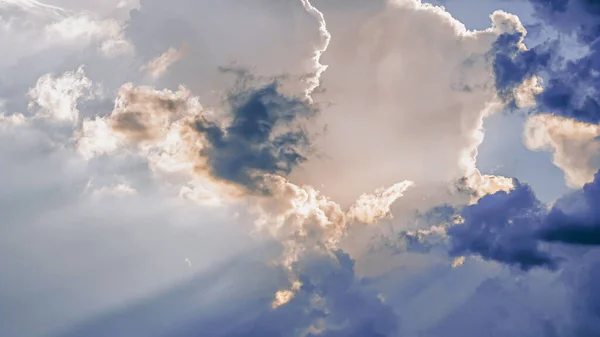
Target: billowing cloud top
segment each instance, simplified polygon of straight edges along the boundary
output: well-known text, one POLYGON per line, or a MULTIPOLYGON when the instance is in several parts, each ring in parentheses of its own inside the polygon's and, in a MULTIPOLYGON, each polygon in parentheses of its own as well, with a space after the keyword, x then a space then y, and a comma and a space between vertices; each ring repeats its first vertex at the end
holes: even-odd
POLYGON ((0 0, 0 208, 0 336, 216 336, 329 336, 600 336, 599 285, 600 207, 600 128, 598 40, 599 3, 581 0, 550 1, 522 0, 528 12, 511 15, 511 3, 487 14, 458 0, 444 1, 444 6, 419 0, 298 0, 144 1, 0 0), (571 191, 548 205, 526 177, 529 172, 571 191), (493 171, 492 159, 518 155, 539 158, 538 165, 493 171), (468 29, 470 18, 457 19, 467 6, 471 17, 489 16, 487 28, 468 29), (490 143, 484 135, 500 131, 508 145, 490 143), (523 126, 515 130, 502 121, 515 119, 523 126), (547 173, 558 169, 565 179, 547 173))

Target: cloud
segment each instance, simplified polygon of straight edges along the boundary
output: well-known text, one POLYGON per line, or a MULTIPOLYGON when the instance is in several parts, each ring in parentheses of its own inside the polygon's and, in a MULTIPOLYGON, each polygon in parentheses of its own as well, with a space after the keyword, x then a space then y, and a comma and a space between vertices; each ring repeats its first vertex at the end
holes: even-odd
POLYGON ((594 179, 594 174, 600 167, 599 157, 600 149, 597 139, 600 134, 600 126, 581 122, 557 116, 547 114, 533 116, 526 122, 524 133, 524 142, 529 149, 537 151, 548 151, 553 153, 553 163, 564 171, 567 184, 573 187, 580 188, 594 179))
POLYGON ((535 215, 542 211, 541 206, 529 186, 519 186, 509 193, 501 191, 491 195, 484 196, 474 205, 468 206, 460 212, 464 223, 448 228, 447 232, 452 242, 451 255, 460 256, 467 254, 476 254, 484 258, 516 266, 526 270, 536 267, 542 267, 555 268, 558 262, 548 253, 540 249, 535 237, 531 234, 542 225, 538 221, 535 215))
MULTIPOLYGON (((0 267, 7 276, 0 278, 0 294, 9 309, 0 311, 0 335, 102 336, 109 335, 148 336, 379 336, 517 334, 548 335, 561 330, 544 324, 568 313, 563 287, 580 286, 577 303, 589 321, 596 313, 585 297, 595 298, 593 272, 576 274, 576 263, 592 267, 597 219, 595 181, 546 209, 527 186, 514 179, 478 171, 476 150, 483 140, 485 118, 505 107, 495 73, 493 53, 502 51, 499 41, 506 37, 509 61, 526 51, 524 26, 516 16, 500 11, 492 13, 490 29, 470 31, 444 9, 414 0, 366 1, 267 1, 263 0, 102 2, 54 0, 53 7, 29 0, 1 8, 12 23, 3 27, 19 36, 7 42, 9 54, 0 57, 3 69, 0 123, 0 211, 0 267), (503 269, 500 263, 528 270, 529 274, 503 269), (482 324, 461 330, 475 316, 482 324), (564 279, 552 270, 568 271, 564 279), (16 45, 16 40, 31 41, 30 45, 16 45), (445 207, 422 213, 440 203, 445 207)), ((574 141, 582 159, 591 152, 583 143, 595 141, 589 126, 561 124, 559 133, 548 127, 554 117, 536 127, 535 135, 559 154, 559 146, 574 141)), ((521 74, 503 74, 518 107, 528 106, 540 97, 543 78, 536 70, 521 74)), ((595 332, 593 323, 578 335, 595 332)))
POLYGON ((600 35, 595 27, 599 16, 598 5, 595 1, 577 0, 548 2, 536 0, 530 0, 539 18, 551 29, 565 35, 528 50, 518 50, 515 44, 522 36, 516 34, 504 36, 496 42, 495 71, 498 88, 502 90, 509 90, 531 75, 540 74, 545 78, 544 90, 536 96, 537 105, 536 110, 578 120, 582 122, 597 124, 600 120, 600 106, 597 100, 599 82, 595 74, 598 70, 598 59, 599 55, 598 44, 592 42, 600 35), (573 37, 582 52, 574 53, 561 48, 561 42, 569 37, 573 37))
POLYGON ((59 122, 64 121, 64 122, 77 123, 79 119, 79 112, 77 108, 77 104, 78 100, 88 98, 92 95, 92 83, 85 75, 83 67, 79 67, 77 70, 65 73, 61 76, 56 78, 49 74, 39 78, 35 86, 29 90, 29 95, 31 99, 30 108, 39 107, 40 109, 37 115, 51 118, 59 122))
POLYGON ((199 118, 193 128, 207 140, 207 147, 201 151, 201 155, 206 157, 209 170, 214 177, 238 184, 252 191, 260 191, 269 192, 261 185, 264 174, 289 174, 295 166, 306 160, 305 154, 309 145, 309 139, 302 129, 293 127, 294 122, 311 117, 314 113, 314 109, 301 99, 280 95, 277 83, 273 83, 258 89, 243 90, 227 98, 232 120, 228 125, 222 127, 214 122, 199 118))
POLYGON ((406 181, 394 185, 386 189, 379 189, 373 194, 363 194, 346 212, 339 204, 323 195, 311 186, 298 186, 278 176, 269 176, 267 182, 271 192, 271 198, 259 200, 257 211, 259 215, 256 225, 260 229, 270 234, 284 244, 284 252, 280 260, 283 265, 289 267, 305 255, 315 251, 320 252, 331 252, 340 248, 340 242, 348 232, 351 225, 360 224, 373 225, 381 220, 391 218, 391 204, 403 196, 404 192, 412 186, 412 182, 406 181))
POLYGON ((68 326, 185 281, 189 276, 234 255, 256 243, 249 238, 241 220, 239 226, 231 226, 231 215, 240 209, 229 209, 224 213, 216 209, 184 202, 175 194, 149 177, 148 167, 132 156, 104 158, 91 162, 80 159, 70 139, 73 126, 58 124, 54 120, 11 116, 0 121, 0 166, 2 170, 0 198, 1 210, 5 215, 0 225, 0 267, 6 273, 0 282, 0 295, 9 310, 3 310, 0 334, 13 336, 30 335, 52 335, 68 326), (191 269, 184 263, 186 256, 195 262, 191 269))
POLYGON ((565 336, 569 335, 568 325, 569 319, 564 316, 564 309, 569 306, 568 292, 556 282, 554 278, 545 275, 536 275, 514 281, 515 275, 504 272, 495 275, 486 279, 475 287, 463 302, 459 303, 454 310, 426 333, 426 336, 475 336, 486 333, 493 335, 516 334, 526 334, 534 336, 565 336), (547 295, 552 292, 552 296, 547 295))
POLYGON ((191 183, 181 187, 180 195, 197 199, 205 205, 216 205, 213 195, 224 200, 224 205, 237 205, 245 202, 249 207, 249 212, 257 217, 255 222, 258 233, 267 234, 282 244, 283 252, 277 261, 288 269, 291 289, 275 292, 276 307, 286 304, 301 290, 297 286, 300 277, 293 265, 305 260, 313 253, 330 254, 339 248, 339 242, 346 235, 349 225, 354 223, 373 224, 382 219, 391 217, 391 206, 413 183, 405 181, 384 189, 379 189, 373 194, 364 194, 346 211, 310 186, 298 186, 284 178, 303 158, 294 146, 307 146, 308 138, 297 125, 315 114, 315 110, 305 100, 286 96, 279 92, 277 81, 257 88, 235 88, 228 98, 227 104, 213 111, 203 108, 187 89, 182 87, 176 92, 126 84, 119 90, 113 111, 107 116, 83 120, 82 129, 77 134, 77 144, 80 154, 87 159, 130 152, 138 154, 148 162, 150 169, 160 177, 174 174, 191 183))
POLYGON ((81 48, 91 44, 97 44, 97 49, 107 56, 111 56, 132 52, 132 47, 124 37, 121 23, 113 18, 100 19, 89 13, 69 11, 59 7, 47 5, 36 1, 10 1, 0 4, 0 11, 5 19, 0 29, 7 38, 2 40, 2 49, 6 51, 0 59, 0 67, 14 66, 21 59, 33 56, 42 51, 58 47, 65 50, 81 48))
POLYGON ((159 78, 165 74, 167 70, 172 64, 176 62, 183 56, 184 50, 180 50, 173 48, 169 48, 169 49, 155 58, 149 61, 147 64, 140 68, 140 70, 145 71, 154 79, 159 78))
POLYGON ((79 141, 79 149, 85 157, 109 152, 121 146, 145 147, 150 152, 165 152, 170 139, 179 144, 175 151, 181 153, 181 164, 189 163, 192 170, 206 170, 215 178, 238 186, 251 192, 268 193, 262 182, 265 174, 289 174, 292 169, 305 159, 302 153, 307 151, 309 141, 303 130, 293 124, 314 115, 314 109, 301 99, 286 96, 280 93, 277 82, 262 87, 243 89, 230 95, 225 106, 218 113, 231 121, 214 120, 201 106, 197 97, 193 97, 188 89, 181 87, 178 91, 158 90, 146 86, 136 87, 128 83, 119 90, 114 109, 109 116, 84 121, 79 141))
POLYGON ((540 238, 545 241, 579 245, 600 245, 600 213, 595 205, 597 204, 600 197, 600 174, 596 173, 592 182, 585 184, 581 190, 572 195, 565 197, 555 206, 550 211, 544 220, 545 225, 539 234, 540 238))
MULTIPOLYGON (((237 66, 250 69, 253 73, 269 78, 285 74, 295 78, 300 77, 310 78, 315 73, 313 58, 316 46, 320 44, 319 25, 303 6, 302 1, 291 1, 282 3, 260 0, 241 2, 234 0, 221 1, 217 4, 204 1, 178 0, 168 3, 158 0, 143 1, 138 9, 132 11, 125 32, 125 37, 133 44, 141 62, 145 64, 170 48, 186 45, 186 56, 169 68, 169 72, 161 78, 160 84, 175 87, 183 83, 207 104, 216 103, 221 97, 215 97, 213 93, 229 89, 231 85, 231 78, 223 77, 219 67, 237 66)), ((294 94, 304 94, 310 83, 295 81, 292 85, 294 94)))
POLYGON ((317 89, 320 84, 320 78, 327 68, 327 66, 320 63, 321 56, 326 52, 331 40, 331 35, 327 28, 327 25, 323 13, 313 6, 309 0, 301 0, 304 8, 319 21, 319 32, 322 40, 321 45, 315 50, 313 60, 315 71, 314 77, 309 80, 309 86, 305 91, 307 99, 312 100, 311 95, 315 89, 317 89))
POLYGON ((322 191, 344 205, 349 205, 364 191, 395 183, 399 177, 413 181, 419 186, 445 186, 451 181, 469 176, 470 188, 478 189, 481 184, 510 186, 510 181, 496 185, 477 171, 475 165, 476 149, 483 140, 483 119, 498 110, 502 105, 497 104, 492 63, 486 56, 496 38, 505 31, 523 29, 516 17, 497 11, 491 18, 491 28, 480 31, 469 31, 442 8, 414 1, 381 1, 369 5, 353 2, 343 9, 332 4, 322 8, 332 38, 322 61, 330 66, 321 78, 325 90, 314 97, 316 102, 327 104, 327 112, 317 116, 314 133, 320 135, 314 142, 320 153, 310 158, 291 176, 294 181, 322 187, 322 191))
POLYGON ((590 246, 600 245, 600 214, 595 206, 600 198, 600 173, 596 173, 593 181, 584 185, 582 189, 561 198, 551 207, 547 209, 538 201, 530 187, 522 184, 509 193, 503 191, 483 197, 475 204, 464 208, 460 213, 464 223, 448 228, 447 232, 452 241, 451 255, 458 256, 469 253, 479 255, 483 258, 517 266, 524 270, 536 267, 556 268, 563 258, 553 255, 548 251, 541 248, 540 243, 560 243, 569 245, 590 246))
POLYGON ((506 99, 514 99, 512 95, 516 96, 520 93, 516 88, 532 78, 542 70, 549 66, 551 57, 551 51, 541 46, 531 49, 524 46, 523 41, 527 33, 524 29, 513 32, 507 32, 500 35, 494 43, 492 50, 494 68, 495 82, 500 95, 506 99))

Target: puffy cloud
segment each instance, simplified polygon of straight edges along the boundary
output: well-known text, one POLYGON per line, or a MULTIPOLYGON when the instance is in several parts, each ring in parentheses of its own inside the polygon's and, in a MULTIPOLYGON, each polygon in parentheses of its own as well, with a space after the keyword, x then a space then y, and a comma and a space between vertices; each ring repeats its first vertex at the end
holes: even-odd
POLYGON ((540 242, 587 246, 596 246, 600 244, 600 214, 595 206, 600 196, 600 173, 596 173, 593 181, 584 185, 582 189, 560 199, 551 207, 547 209, 538 201, 530 187, 526 185, 520 185, 509 193, 503 191, 481 198, 478 202, 463 209, 460 213, 465 222, 447 229, 452 241, 451 255, 460 255, 471 253, 479 255, 484 258, 514 265, 526 270, 536 267, 556 268, 562 258, 555 256, 540 247, 540 242))
POLYGON ((284 244, 286 249, 284 253, 282 263, 288 267, 302 255, 313 250, 322 251, 331 251, 339 248, 340 241, 348 231, 349 225, 357 223, 366 224, 374 224, 383 219, 391 217, 390 207, 413 183, 408 181, 396 184, 386 189, 380 189, 373 194, 363 194, 347 211, 343 211, 340 205, 324 196, 320 192, 309 186, 298 186, 278 176, 271 176, 268 185, 273 197, 261 202, 257 210, 260 215, 257 221, 258 228, 262 228, 281 240, 284 244))
POLYGON ((264 174, 289 174, 293 168, 305 160, 304 153, 309 145, 309 140, 302 128, 294 127, 294 123, 314 114, 314 109, 303 100, 281 95, 276 82, 258 89, 244 90, 229 97, 228 101, 232 119, 228 126, 221 126, 213 121, 201 118, 196 121, 194 127, 196 131, 205 137, 208 146, 201 151, 201 155, 206 157, 209 170, 214 177, 235 183, 254 191, 270 192, 261 185, 264 174))
POLYGON ((192 97, 187 89, 181 88, 176 92, 126 84, 119 91, 113 111, 109 115, 83 121, 78 137, 78 149, 85 158, 131 150, 142 155, 157 173, 179 173, 191 183, 181 188, 180 195, 209 204, 219 204, 218 198, 226 197, 228 204, 236 204, 246 195, 251 206, 251 212, 259 215, 256 224, 260 232, 268 233, 283 244, 283 254, 278 260, 289 269, 292 289, 275 292, 275 308, 290 301, 298 290, 298 274, 291 266, 315 251, 329 254, 338 248, 351 223, 373 224, 382 219, 391 217, 390 206, 413 184, 406 181, 378 191, 373 194, 364 194, 346 211, 310 186, 298 186, 283 177, 303 159, 294 148, 296 140, 308 141, 295 123, 312 116, 315 111, 303 100, 279 94, 276 82, 265 86, 234 91, 230 96, 223 110, 211 111, 203 109, 196 97, 192 97), (226 120, 217 120, 218 115, 226 120))
POLYGON ((535 106, 536 102, 535 101, 537 95, 543 92, 542 79, 537 76, 533 76, 529 78, 524 80, 520 85, 515 88, 513 92, 514 98, 514 102, 518 108, 529 108, 535 106))
MULTIPOLYGON (((519 34, 515 53, 525 52, 524 29, 517 17, 503 12, 494 12, 490 29, 470 32, 442 8, 411 0, 379 1, 289 1, 141 1, 123 30, 123 13, 137 4, 130 3, 54 0, 52 8, 34 1, 20 3, 25 16, 39 15, 31 32, 45 31, 53 42, 18 54, 2 81, 5 102, 0 120, 1 205, 11 210, 0 226, 0 265, 9 275, 0 281, 0 297, 8 299, 10 313, 1 315, 0 334, 79 336, 129 335, 162 336, 207 334, 213 336, 387 336, 427 334, 429 326, 455 318, 450 313, 472 294, 477 312, 486 312, 481 304, 495 289, 473 292, 478 283, 497 272, 490 264, 466 255, 473 254, 527 268, 556 258, 538 241, 574 243, 581 235, 565 235, 539 203, 513 179, 481 173, 476 166, 477 147, 483 140, 483 120, 500 108, 490 50, 501 34, 519 34), (362 244, 391 228, 384 250, 395 250, 392 257, 361 252, 362 244), (414 211, 441 202, 450 204, 422 223, 414 211), (33 118, 11 100, 20 95, 32 100, 33 118), (460 213, 454 209, 465 200, 464 190, 471 194, 471 204, 460 213), (529 207, 543 215, 526 224, 529 207), (449 244, 454 248, 455 266, 443 251, 449 244), (31 94, 12 82, 11 77, 32 87, 31 94), (374 271, 368 279, 358 266, 368 264, 374 271), (11 76, 23 68, 36 68, 20 77, 11 76), (86 65, 86 71, 74 70, 73 62, 86 65), (267 246, 264 251, 244 249, 254 245, 267 246), (224 258, 237 255, 244 257, 225 264, 224 258), (387 282, 392 290, 382 294, 381 286, 387 282), (174 46, 187 46, 184 56, 174 46), (442 307, 431 311, 432 299, 442 307), (35 67, 47 54, 50 61, 35 67), (232 80, 224 69, 239 75, 232 80), (71 120, 70 126, 53 119, 71 120)), ((528 75, 516 90, 518 105, 527 105, 539 92, 539 79, 528 75)), ((504 321, 524 323, 525 314, 504 321)), ((503 280, 513 285, 513 276, 503 280)))
POLYGON ((580 122, 574 120, 548 114, 546 115, 538 115, 530 117, 525 126, 524 133, 524 140, 527 147, 532 150, 541 151, 549 151, 553 153, 553 163, 565 172, 565 177, 568 185, 579 188, 593 180, 594 174, 600 167, 599 157, 600 153, 600 145, 596 139, 600 134, 600 127, 596 125, 580 122))
POLYGON ((516 99, 517 106, 523 105, 523 91, 527 92, 531 89, 522 90, 528 84, 525 82, 531 82, 534 76, 549 65, 552 52, 543 46, 539 46, 530 49, 523 47, 523 41, 527 33, 526 29, 510 33, 508 32, 500 35, 494 43, 492 52, 494 59, 494 70, 496 87, 503 98, 509 100, 516 99))
POLYGON ((376 191, 374 195, 366 194, 361 195, 353 206, 349 209, 349 217, 356 220, 356 221, 369 224, 374 222, 389 215, 391 204, 403 195, 401 194, 414 183, 407 181, 394 185, 386 189, 381 188, 376 191))
MULTIPOLYGON (((535 99, 533 112, 542 114, 533 116, 527 121, 524 136, 526 145, 533 150, 552 151, 554 164, 563 170, 568 186, 582 188, 567 196, 561 198, 546 211, 530 215, 529 223, 539 223, 538 229, 521 233, 521 241, 543 243, 550 248, 553 253, 566 259, 561 265, 561 273, 570 298, 569 310, 574 318, 570 325, 561 332, 551 331, 555 335, 574 335, 591 336, 599 333, 600 328, 596 323, 600 316, 597 308, 590 304, 597 297, 597 293, 590 285, 597 276, 592 270, 597 263, 597 252, 593 248, 598 245, 598 216, 593 205, 597 202, 598 173, 593 174, 599 167, 597 161, 597 125, 600 120, 597 97, 599 89, 598 73, 599 67, 598 31, 597 26, 600 10, 597 2, 580 0, 550 1, 530 0, 536 15, 545 31, 559 35, 527 51, 519 50, 515 44, 516 37, 506 37, 495 68, 499 88, 502 94, 518 96, 520 84, 527 86, 527 78, 541 77, 543 89, 527 90, 535 99)), ((490 236, 488 240, 507 235, 507 231, 503 230, 490 236)), ((533 104, 520 104, 516 102, 518 107, 531 107, 533 104)))
POLYGON ((135 87, 130 83, 124 85, 119 89, 112 112, 107 116, 84 120, 78 136, 78 147, 81 154, 87 158, 111 152, 121 147, 158 144, 166 141, 170 134, 171 129, 179 126, 176 122, 186 117, 191 117, 201 112, 202 107, 186 88, 182 87, 174 92, 166 89, 161 91, 148 86, 135 87))
POLYGON ((600 331, 596 323, 600 313, 591 303, 597 296, 597 291, 590 284, 598 276, 592 271, 598 260, 597 250, 590 249, 600 245, 599 232, 600 216, 596 206, 600 195, 599 191, 600 173, 597 173, 593 181, 583 186, 581 190, 560 199, 549 209, 544 209, 527 186, 519 186, 509 193, 501 192, 484 197, 475 204, 464 209, 461 213, 465 223, 451 227, 447 230, 452 242, 451 253, 458 254, 470 253, 477 254, 483 258, 517 266, 527 271, 535 267, 545 267, 553 270, 560 265, 563 291, 566 291, 568 307, 574 317, 572 321, 563 322, 561 329, 552 333, 559 335, 569 335, 574 333, 593 336, 600 331), (558 246, 547 244, 563 244, 558 246))
POLYGON ((582 48, 581 52, 573 55, 561 47, 561 37, 525 51, 519 51, 516 47, 516 41, 522 38, 518 34, 507 35, 498 40, 496 44, 501 51, 496 53, 495 72, 499 89, 509 89, 517 85, 529 76, 539 73, 545 78, 544 90, 536 96, 537 107, 538 111, 553 113, 564 117, 576 119, 583 122, 596 123, 600 121, 599 105, 597 100, 599 84, 597 73, 599 69, 599 51, 597 43, 592 43, 600 36, 596 27, 600 11, 597 2, 582 0, 550 1, 530 0, 538 16, 549 28, 567 36, 572 36, 582 48))
POLYGON ((544 241, 584 245, 600 245, 600 213, 596 206, 600 197, 600 174, 596 173, 592 182, 585 184, 581 190, 570 196, 564 198, 552 208, 544 221, 546 225, 539 235, 544 241))
POLYGON ((294 127, 293 122, 312 115, 315 111, 302 100, 280 94, 276 82, 257 89, 243 89, 229 96, 224 117, 231 120, 223 125, 223 120, 215 120, 202 107, 196 97, 192 97, 189 91, 182 87, 176 92, 165 89, 161 91, 148 87, 134 87, 130 84, 124 85, 120 90, 115 103, 115 109, 107 116, 85 121, 79 141, 79 149, 86 157, 116 149, 119 143, 143 148, 150 156, 162 161, 160 153, 168 154, 169 142, 173 142, 181 164, 186 164, 192 170, 207 170, 214 178, 234 184, 253 192, 269 193, 262 181, 265 174, 287 174, 304 159, 301 152, 308 144, 308 140, 302 130, 294 127))
POLYGON ((79 120, 79 111, 77 107, 78 100, 88 98, 91 96, 92 83, 85 75, 83 67, 79 67, 77 70, 65 73, 59 77, 56 78, 49 74, 39 78, 35 86, 29 90, 29 95, 32 100, 30 104, 30 108, 39 107, 38 116, 46 117, 61 122, 69 122, 76 124, 79 120))
POLYGON ((492 27, 482 31, 469 31, 442 8, 419 2, 406 0, 381 2, 371 5, 352 2, 343 11, 334 5, 323 6, 328 28, 333 37, 322 60, 329 66, 321 78, 327 89, 315 96, 316 102, 328 103, 327 112, 317 116, 317 128, 327 124, 326 130, 317 129, 316 147, 323 155, 310 157, 302 168, 292 173, 292 179, 315 186, 322 186, 324 193, 348 206, 364 191, 395 183, 400 177, 414 181, 418 186, 447 185, 449 181, 472 175, 470 188, 478 189, 482 185, 493 185, 475 168, 476 149, 483 140, 483 119, 501 107, 496 98, 492 61, 486 56, 497 37, 504 32, 524 29, 516 17, 503 12, 497 12, 492 15, 492 27), (369 171, 368 177, 355 178, 369 171))
POLYGON ((501 191, 494 194, 485 196, 479 200, 477 204, 466 207, 461 213, 464 223, 448 228, 448 234, 452 240, 451 254, 457 256, 471 253, 479 255, 486 259, 493 260, 517 266, 525 270, 535 267, 545 267, 554 268, 557 261, 548 253, 543 251, 538 247, 538 243, 532 233, 541 226, 535 215, 541 212, 539 202, 528 186, 518 186, 514 191, 508 192, 501 191))

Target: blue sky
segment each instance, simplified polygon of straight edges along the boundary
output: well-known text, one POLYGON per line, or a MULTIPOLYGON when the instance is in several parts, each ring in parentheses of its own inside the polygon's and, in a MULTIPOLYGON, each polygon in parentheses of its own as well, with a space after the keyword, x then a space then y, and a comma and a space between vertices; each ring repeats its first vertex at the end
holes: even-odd
MULTIPOLYGON (((532 186, 540 198, 546 202, 550 202, 569 191, 561 177, 563 173, 551 162, 551 154, 543 152, 532 152, 524 146, 521 137, 526 112, 494 115, 485 122, 486 134, 484 142, 479 148, 478 165, 482 171, 516 177, 532 186)), ((500 9, 516 14, 526 25, 537 22, 532 15, 533 10, 530 4, 524 1, 479 1, 475 3, 461 0, 436 2, 446 7, 451 14, 466 25, 470 29, 486 29, 489 25, 488 15, 494 11, 500 9)))
POLYGON ((477 337, 481 336, 582 337, 599 336, 600 262, 600 173, 599 34, 600 4, 586 0, 426 1, 412 0, 45 0, 0 0, 0 243, 0 336, 23 337, 119 336, 310 337, 477 337))

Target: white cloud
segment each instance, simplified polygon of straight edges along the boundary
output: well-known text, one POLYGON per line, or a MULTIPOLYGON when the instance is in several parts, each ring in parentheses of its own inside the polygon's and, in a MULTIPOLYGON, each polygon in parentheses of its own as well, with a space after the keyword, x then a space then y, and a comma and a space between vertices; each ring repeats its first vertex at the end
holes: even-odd
POLYGON ((92 87, 92 82, 85 75, 84 68, 79 66, 78 70, 67 72, 57 78, 49 74, 45 75, 39 79, 34 87, 30 89, 29 94, 31 99, 30 106, 31 109, 39 108, 37 115, 41 117, 45 117, 59 121, 66 121, 74 124, 79 121, 79 111, 77 107, 78 100, 83 99, 90 98, 92 87))
POLYGON ((297 186, 283 177, 275 175, 266 177, 265 186, 273 194, 265 197, 248 195, 241 189, 211 176, 204 167, 206 160, 200 153, 207 145, 202 135, 193 129, 194 120, 210 116, 184 86, 175 92, 168 90, 159 90, 146 86, 136 87, 127 83, 119 91, 113 111, 107 116, 84 121, 78 136, 78 150, 83 157, 90 159, 97 155, 110 154, 116 151, 132 151, 141 155, 153 171, 163 176, 178 175, 185 185, 181 186, 180 195, 205 205, 237 204, 244 201, 258 214, 257 225, 258 229, 284 242, 287 250, 282 258, 288 267, 305 251, 320 248, 323 244, 326 249, 334 249, 345 234, 350 223, 371 224, 390 216, 390 207, 413 184, 407 181, 396 184, 386 189, 379 189, 373 194, 363 194, 351 208, 346 212, 335 202, 322 195, 311 186, 297 186))
POLYGON ((99 43, 98 49, 105 55, 112 57, 120 54, 131 53, 133 49, 129 42, 123 37, 122 23, 112 18, 100 19, 89 13, 67 11, 58 7, 46 5, 35 1, 25 1, 27 2, 0 3, 0 13, 5 19, 0 24, 0 33, 7 38, 0 41, 0 48, 5 51, 0 58, 0 67, 13 66, 18 63, 21 59, 33 56, 40 52, 53 48, 58 48, 72 51, 83 48, 93 43, 99 43))
POLYGON ((564 172, 567 184, 572 187, 581 187, 585 184, 592 181, 596 172, 600 167, 600 143, 598 139, 600 132, 600 126, 548 114, 531 116, 526 123, 524 131, 524 143, 530 150, 552 152, 554 164, 564 172))
POLYGON ((320 79, 323 73, 327 70, 327 66, 320 63, 321 56, 326 52, 331 40, 331 33, 328 31, 326 21, 322 12, 312 5, 309 0, 301 0, 303 6, 307 11, 310 14, 318 20, 319 26, 319 32, 322 40, 319 46, 315 50, 313 58, 313 65, 315 73, 313 77, 309 79, 309 85, 305 93, 308 99, 312 101, 311 93, 320 85, 320 79))
MULTIPOLYGON (((306 291, 301 282, 299 265, 318 257, 343 265, 335 250, 352 251, 350 236, 365 233, 355 251, 359 251, 382 220, 401 227, 417 208, 451 201, 448 183, 461 177, 477 196, 512 187, 511 179, 481 174, 476 167, 476 150, 483 139, 483 119, 498 109, 492 71, 486 54, 498 33, 524 30, 517 18, 499 11, 492 15, 492 29, 471 32, 442 9, 413 0, 366 2, 334 0, 282 2, 259 0, 238 1, 148 0, 141 2, 54 0, 49 6, 30 0, 0 7, 8 19, 0 25, 4 39, 0 46, 9 52, 0 57, 0 66, 23 76, 30 91, 9 84, 0 118, 0 210, 7 216, 0 223, 0 268, 9 276, 0 278, 0 297, 9 298, 10 318, 0 317, 0 334, 46 335, 154 295, 162 289, 177 289, 192 274, 242 252, 249 246, 277 240, 275 252, 245 254, 263 264, 275 261, 283 270, 272 267, 264 274, 236 266, 235 276, 206 282, 217 289, 200 286, 202 300, 212 296, 210 310, 195 311, 194 319, 216 318, 226 299, 253 296, 275 299, 272 310, 285 310, 306 291), (249 69, 246 82, 259 82, 280 74, 288 92, 310 96, 321 108, 318 119, 310 121, 311 133, 318 140, 307 164, 289 176, 265 175, 265 195, 253 193, 211 173, 203 149, 210 145, 193 123, 203 118, 225 125, 232 119, 222 104, 231 90, 231 77, 217 68, 233 64, 249 69), (19 95, 30 99, 34 117, 15 108, 10 100, 19 95), (149 80, 137 71, 141 68, 152 76, 149 80), (97 86, 103 86, 102 96, 95 95, 97 86), (187 45, 185 57, 182 50, 171 47, 187 45), (258 295, 247 289, 265 290, 258 295)), ((348 321, 330 322, 325 319, 310 322, 297 331, 321 332, 343 329, 348 321)), ((322 295, 299 299, 312 308, 339 310, 322 295)), ((342 266, 343 286, 353 291, 364 286, 354 280, 353 267, 342 266)), ((406 264, 424 273, 435 263, 403 254, 406 264)), ((166 322, 185 320, 190 311, 179 307, 172 312, 160 311, 166 322)), ((381 274, 397 267, 386 258, 365 261, 381 274)), ((478 282, 469 279, 437 290, 476 288, 478 282)), ((445 226, 413 230, 417 234, 444 234, 445 226)), ((260 316, 262 312, 243 308, 244 318, 260 316)), ((435 257, 444 268, 451 269, 448 257, 435 257)), ((469 273, 469 259, 463 265, 454 271, 469 273)), ((395 291, 410 289, 395 280, 395 291)), ((531 90, 523 90, 523 102, 531 98, 531 90)), ((422 321, 441 317, 423 314, 422 321)), ((385 295, 386 301, 394 305, 394 297, 385 295)), ((405 278, 416 275, 402 270, 405 278)))
POLYGON ((537 76, 532 76, 524 81, 518 86, 514 89, 514 93, 515 101, 516 105, 521 108, 527 108, 535 106, 535 96, 539 94, 543 91, 542 82, 541 78, 537 76))
POLYGON ((183 56, 185 49, 180 50, 173 48, 169 48, 168 50, 155 58, 149 61, 147 64, 140 68, 140 70, 145 71, 154 79, 158 79, 164 75, 169 67, 176 62, 183 56))
MULTIPOLYGON (((333 37, 323 61, 330 65, 322 77, 327 90, 317 98, 321 103, 331 103, 316 124, 320 127, 327 124, 327 131, 318 138, 317 148, 324 155, 312 157, 306 165, 292 176, 292 181, 298 181, 316 186, 324 185, 323 192, 346 206, 361 193, 405 179, 415 181, 417 186, 446 185, 454 179, 479 174, 475 167, 476 149, 483 140, 483 118, 501 108, 496 99, 492 64, 486 55, 498 34, 512 30, 524 30, 517 18, 503 12, 497 12, 492 15, 492 27, 484 31, 470 31, 441 8, 411 0, 389 1, 382 9, 357 11, 351 21, 347 20, 343 11, 337 8, 324 12, 333 37)), ((468 180, 475 183, 481 180, 484 185, 491 185, 486 177, 468 180)))

